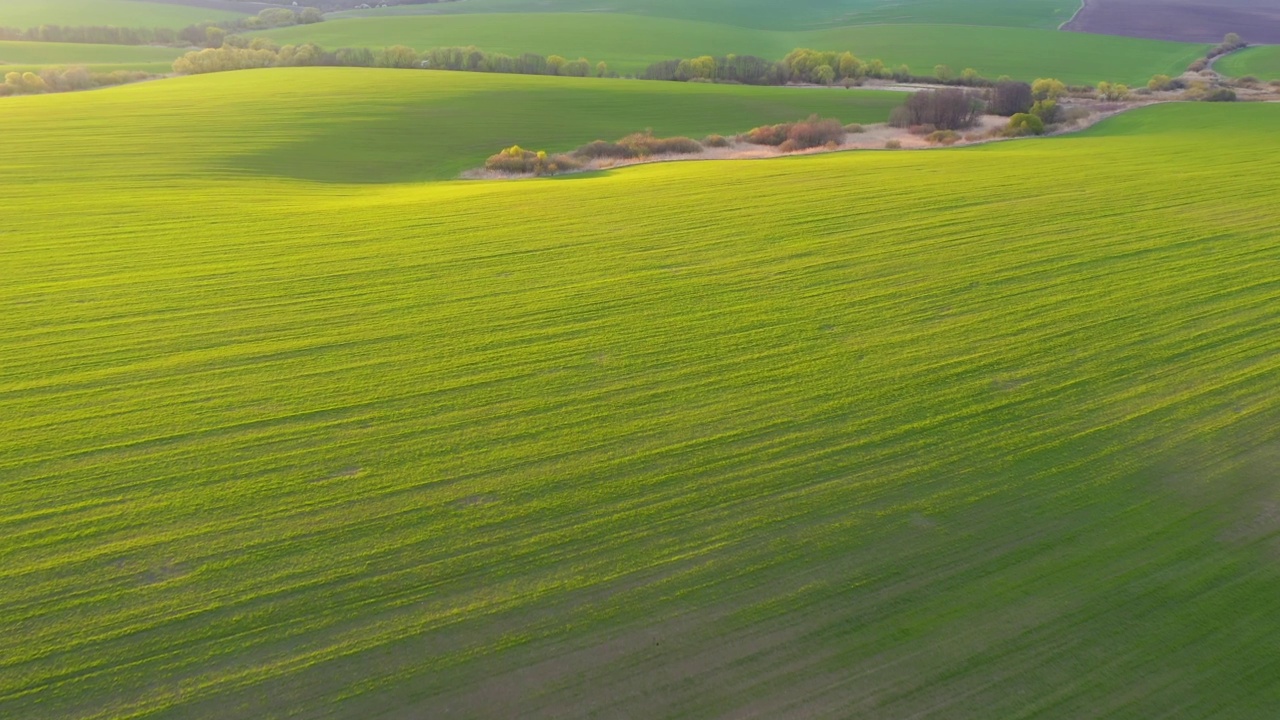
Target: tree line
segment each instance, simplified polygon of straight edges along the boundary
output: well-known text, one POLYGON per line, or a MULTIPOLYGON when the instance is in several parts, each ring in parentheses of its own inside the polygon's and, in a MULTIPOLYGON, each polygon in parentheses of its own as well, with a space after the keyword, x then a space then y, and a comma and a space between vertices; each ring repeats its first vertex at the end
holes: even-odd
POLYGON ((368 48, 344 48, 328 51, 314 44, 277 46, 268 39, 260 37, 250 39, 235 35, 225 38, 221 47, 188 52, 173 63, 174 72, 181 74, 197 74, 257 68, 301 66, 327 66, 423 69, 577 77, 618 77, 604 62, 592 64, 584 58, 570 60, 557 55, 545 56, 529 53, 517 56, 485 52, 473 47, 457 47, 435 48, 420 52, 406 46, 398 45, 375 51, 368 48))
POLYGON ((181 29, 140 27, 43 25, 24 29, 0 26, 0 40, 13 41, 131 45, 153 45, 219 47, 227 36, 241 32, 323 22, 323 14, 312 7, 297 11, 287 8, 266 8, 257 15, 229 21, 196 23, 181 29))
POLYGON ((654 63, 636 76, 641 79, 690 82, 726 82, 756 85, 783 85, 791 83, 836 84, 857 85, 868 79, 887 79, 899 82, 925 81, 936 83, 975 87, 990 87, 997 81, 984 78, 973 67, 957 72, 946 65, 935 65, 932 75, 915 74, 907 65, 889 66, 879 59, 862 59, 850 52, 821 51, 798 47, 778 62, 750 55, 703 56, 686 59, 676 59, 654 63))

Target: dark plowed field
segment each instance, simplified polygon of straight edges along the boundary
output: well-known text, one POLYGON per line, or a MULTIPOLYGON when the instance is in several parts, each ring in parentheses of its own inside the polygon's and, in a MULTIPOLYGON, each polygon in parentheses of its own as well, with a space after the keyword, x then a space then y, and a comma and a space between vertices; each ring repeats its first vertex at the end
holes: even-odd
POLYGON ((1248 42, 1265 44, 1280 43, 1280 0, 1217 0, 1212 4, 1182 0, 1085 0, 1085 7, 1063 28, 1072 31, 1193 42, 1218 42, 1226 33, 1235 32, 1248 42))

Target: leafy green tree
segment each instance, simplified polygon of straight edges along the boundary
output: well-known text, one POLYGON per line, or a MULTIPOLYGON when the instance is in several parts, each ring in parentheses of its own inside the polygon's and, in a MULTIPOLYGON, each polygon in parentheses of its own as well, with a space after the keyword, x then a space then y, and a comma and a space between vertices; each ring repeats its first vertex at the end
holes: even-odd
POLYGON ((1047 78, 1042 78, 1034 81, 1031 86, 1032 90, 1033 99, 1038 100, 1056 100, 1067 94, 1067 89, 1066 85, 1057 79, 1047 78))
POLYGON ((857 78, 862 76, 865 72, 863 64, 856 56, 849 52, 844 52, 839 57, 836 68, 839 77, 844 78, 857 78))
POLYGON ((939 81, 946 82, 954 79, 954 73, 948 65, 940 64, 935 66, 934 71, 934 75, 939 81))
POLYGON ((1157 74, 1150 79, 1147 85, 1150 90, 1157 91, 1169 90, 1172 86, 1172 79, 1167 75, 1157 74))
POLYGON ((1011 117, 1008 126, 1010 130, 1025 132, 1038 135, 1043 133, 1045 130, 1044 122, 1037 116, 1027 113, 1019 113, 1011 117))
POLYGON ((835 72, 830 65, 820 65, 813 69, 811 74, 814 81, 819 84, 826 85, 830 84, 835 79, 835 72))
POLYGON ((546 69, 548 74, 553 75, 560 75, 562 70, 567 63, 566 59, 564 57, 557 55, 552 55, 546 58, 546 69))

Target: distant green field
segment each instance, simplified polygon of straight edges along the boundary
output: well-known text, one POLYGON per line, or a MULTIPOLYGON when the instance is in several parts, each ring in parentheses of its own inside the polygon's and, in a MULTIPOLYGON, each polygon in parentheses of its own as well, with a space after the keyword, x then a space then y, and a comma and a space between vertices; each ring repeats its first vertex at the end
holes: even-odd
MULTIPOLYGON (((900 719, 1267 718, 1280 703, 1280 500, 1274 480, 1280 449, 1280 216, 1279 105, 1182 104, 1136 110, 1080 135, 954 150, 845 153, 767 161, 668 163, 545 181, 366 184, 378 169, 470 136, 476 117, 466 95, 440 93, 439 112, 425 112, 417 85, 509 79, 407 72, 299 69, 200 76, 94 92, 4 99, 0 188, 11 211, 0 226, 0 498, 0 718, 47 719, 345 717, 570 718, 866 717, 900 719), (369 152, 396 107, 418 115, 398 128, 404 159, 369 152)), ((590 128, 593 106, 561 106, 578 131, 531 122, 511 134, 568 137, 590 128)), ((542 118, 536 95, 494 93, 512 117, 542 118)), ((601 81, 598 107, 606 116, 618 101, 601 81)))
POLYGON ((906 95, 879 91, 775 88, 403 70, 341 69, 317 73, 287 69, 226 73, 214 78, 181 78, 113 92, 102 106, 125 113, 136 102, 162 112, 175 107, 179 113, 170 119, 179 125, 190 121, 187 108, 199 105, 207 88, 214 88, 223 104, 232 96, 266 125, 247 118, 240 127, 248 134, 264 133, 274 141, 281 128, 288 128, 287 139, 250 154, 218 151, 210 170, 301 178, 327 182, 396 182, 454 178, 463 171, 483 166, 486 157, 514 144, 560 152, 596 139, 613 139, 651 127, 658 134, 701 137, 709 133, 738 133, 760 124, 794 120, 815 113, 849 122, 882 123, 906 95), (249 110, 265 88, 271 92, 271 103, 249 110))
POLYGON ((163 47, 106 45, 67 43, 18 42, 0 41, 0 73, 13 70, 12 66, 31 67, 42 67, 60 65, 81 65, 95 69, 135 69, 156 72, 169 72, 173 61, 183 50, 163 47))
POLYGON ((1215 63, 1214 68, 1221 73, 1233 77, 1253 76, 1265 80, 1280 79, 1280 46, 1259 46, 1249 48, 1222 58, 1215 63))
POLYGON ((421 16, 340 20, 263 32, 280 43, 314 42, 326 47, 408 45, 418 49, 456 45, 475 45, 489 51, 509 53, 532 52, 607 61, 618 73, 633 73, 656 61, 707 54, 751 54, 778 60, 795 47, 851 51, 866 59, 879 58, 892 66, 906 64, 921 74, 931 73, 936 64, 948 64, 958 71, 970 66, 993 78, 1003 74, 1028 79, 1046 76, 1057 77, 1068 83, 1091 84, 1104 80, 1144 84, 1154 73, 1177 73, 1206 50, 1206 46, 1043 30, 927 25, 902 25, 849 27, 803 32, 773 32, 691 21, 584 13, 566 14, 421 16))
POLYGON ((894 2, 879 0, 797 0, 785 3, 774 0, 561 0, 551 3, 540 0, 467 0, 463 2, 405 5, 386 8, 335 13, 333 17, 377 17, 432 14, 563 12, 612 13, 706 21, 744 27, 771 29, 806 29, 857 24, 895 24, 906 23, 978 25, 1053 29, 1072 17, 1079 6, 1078 0, 901 0, 894 2))
POLYGON ((126 27, 165 27, 178 28, 202 21, 232 19, 245 14, 235 12, 172 4, 134 0, 3 0, 0 4, 0 26, 26 28, 47 24, 76 26, 89 25, 110 25, 126 27))

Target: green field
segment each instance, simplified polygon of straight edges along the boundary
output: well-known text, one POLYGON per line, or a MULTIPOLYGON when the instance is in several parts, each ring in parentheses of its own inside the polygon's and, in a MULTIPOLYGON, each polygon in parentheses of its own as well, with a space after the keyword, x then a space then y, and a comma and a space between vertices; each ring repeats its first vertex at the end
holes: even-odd
POLYGON ((566 151, 595 139, 613 139, 649 128, 662 136, 744 132, 755 125, 799 119, 815 112, 847 122, 882 123, 906 95, 879 91, 777 88, 404 70, 339 69, 317 73, 295 69, 259 70, 169 80, 115 91, 99 102, 108 118, 124 113, 123 122, 138 125, 131 108, 139 104, 158 116, 147 132, 187 138, 190 108, 199 106, 212 91, 222 112, 249 114, 234 130, 252 137, 226 138, 219 129, 214 137, 201 140, 218 145, 201 170, 338 182, 376 183, 448 179, 483 165, 486 157, 514 144, 552 151, 566 151), (268 141, 253 152, 241 149, 262 134, 268 141), (263 92, 270 92, 270 104, 260 103, 263 92))
POLYGON ((891 66, 906 64, 918 73, 931 75, 936 64, 948 64, 957 72, 969 66, 992 78, 1005 74, 1018 78, 1057 77, 1071 84, 1093 84, 1103 80, 1144 84, 1154 73, 1177 74, 1193 59, 1204 55, 1207 46, 1044 30, 927 25, 856 26, 803 32, 765 31, 692 21, 582 13, 565 14, 420 16, 339 20, 263 32, 280 43, 314 42, 328 48, 402 44, 417 48, 474 45, 491 52, 557 54, 572 58, 584 56, 594 62, 603 60, 621 74, 634 73, 657 61, 701 55, 750 54, 777 60, 796 47, 853 52, 865 59, 879 58, 891 66))
POLYGON ((96 70, 111 69, 133 69, 159 73, 170 73, 173 60, 183 53, 181 49, 146 46, 99 45, 94 44, 0 41, 0 73, 15 70, 15 66, 27 68, 80 65, 96 70))
MULTIPOLYGON (((0 186, 11 212, 0 227, 0 403, 0 718, 522 717, 866 717, 884 719, 1266 718, 1280 702, 1280 493, 1280 320, 1277 105, 1181 104, 1136 110, 1079 135, 941 151, 844 153, 766 161, 667 163, 552 180, 374 184, 368 148, 397 97, 438 81, 431 73, 303 69, 206 75, 101 91, 6 99, 0 186), (329 155, 297 151, 312 138, 326 138, 329 155), (193 121, 193 108, 218 107, 217 121, 193 121)), ((464 113, 421 116, 403 151, 456 145, 490 129, 464 113)), ((562 116, 586 132, 592 113, 571 105, 562 116)), ((528 97, 513 96, 510 115, 539 117, 528 97)), ((443 74, 439 83, 503 79, 443 74)))
POLYGON ((233 19, 248 13, 241 13, 180 5, 136 0, 3 0, 0 4, 0 26, 26 28, 47 24, 74 26, 105 25, 124 27, 162 27, 179 28, 206 20, 216 21, 233 19))
POLYGON ((467 0, 462 2, 409 5, 334 13, 333 17, 381 17, 411 15, 554 12, 613 13, 705 21, 737 26, 773 29, 804 29, 861 24, 938 23, 1053 29, 1072 17, 1079 6, 1079 0, 904 0, 889 3, 882 0, 800 0, 783 4, 774 0, 558 0, 554 4, 541 0, 467 0))
POLYGON ((1231 54, 1220 59, 1214 64, 1214 69, 1229 77, 1239 77, 1252 76, 1264 80, 1280 79, 1280 46, 1256 46, 1231 54))

